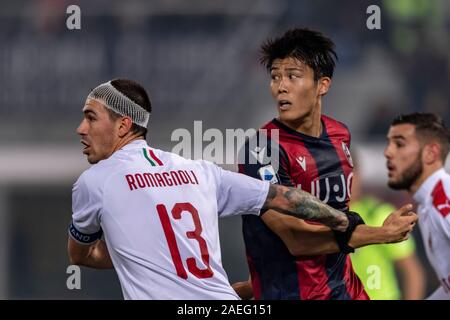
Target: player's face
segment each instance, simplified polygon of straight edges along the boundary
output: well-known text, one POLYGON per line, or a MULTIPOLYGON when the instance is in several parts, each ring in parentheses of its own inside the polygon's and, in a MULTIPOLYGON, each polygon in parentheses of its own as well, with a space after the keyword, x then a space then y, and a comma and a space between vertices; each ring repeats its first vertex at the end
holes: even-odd
POLYGON ((96 163, 111 156, 118 142, 118 138, 117 129, 118 131, 117 121, 112 120, 105 106, 97 100, 91 99, 87 99, 83 111, 84 116, 76 132, 81 136, 81 142, 85 147, 83 150, 83 154, 87 155, 88 162, 92 164, 96 163))
POLYGON ((272 95, 276 101, 280 120, 289 125, 297 126, 311 115, 316 109, 320 96, 318 88, 318 82, 314 80, 314 73, 313 69, 295 58, 286 58, 282 59, 275 59, 272 64, 271 71, 271 79, 270 86, 272 95))
POLYGON ((420 143, 416 136, 414 125, 408 124, 400 124, 391 127, 388 133, 388 144, 385 150, 384 154, 387 160, 388 176, 388 186, 397 190, 410 190, 412 185, 419 179, 423 171, 422 158, 422 148, 420 143))

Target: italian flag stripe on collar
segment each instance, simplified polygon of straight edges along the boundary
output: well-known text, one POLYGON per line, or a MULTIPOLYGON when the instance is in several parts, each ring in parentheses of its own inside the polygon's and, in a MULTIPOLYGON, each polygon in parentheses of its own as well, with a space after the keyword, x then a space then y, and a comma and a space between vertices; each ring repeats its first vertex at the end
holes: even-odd
POLYGON ((143 153, 145 157, 149 162, 152 166, 162 166, 163 164, 159 158, 154 154, 153 150, 143 148, 143 153))

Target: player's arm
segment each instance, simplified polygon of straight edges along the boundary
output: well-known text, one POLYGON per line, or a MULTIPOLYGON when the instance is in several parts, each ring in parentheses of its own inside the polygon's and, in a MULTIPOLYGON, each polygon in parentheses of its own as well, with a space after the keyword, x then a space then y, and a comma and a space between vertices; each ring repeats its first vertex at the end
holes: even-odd
MULTIPOLYGON (((299 219, 285 215, 273 210, 269 210, 261 217, 268 227, 281 238, 292 255, 296 256, 303 255, 317 255, 335 253, 342 251, 337 242, 334 232, 329 228, 325 226, 313 225, 299 219)), ((385 221, 382 227, 374 227, 363 224, 357 225, 350 237, 348 244, 353 249, 373 244, 392 243, 406 240, 415 223, 417 216, 410 212, 412 206, 404 206, 404 207, 392 213, 385 221)))
POLYGON ((251 278, 250 277, 247 281, 237 282, 232 285, 232 287, 238 295, 242 300, 249 300, 253 298, 253 291, 252 287, 251 278))
POLYGON ((76 241, 69 236, 68 243, 68 252, 70 264, 85 266, 93 268, 102 269, 110 269, 114 268, 106 245, 105 241, 101 239, 92 244, 82 244, 76 241))
MULTIPOLYGON (((271 184, 264 204, 262 209, 272 209, 297 218, 319 222, 329 227, 334 230, 342 231, 346 231, 349 225, 349 220, 346 214, 331 207, 323 203, 317 198, 308 193, 296 188, 282 186, 271 184)), ((265 214, 262 217, 264 221, 265 214)))
POLYGON ((397 270, 402 280, 402 295, 404 300, 421 300, 424 298, 426 283, 425 274, 422 266, 418 257, 415 253, 409 255, 400 259, 396 259, 394 263, 397 270))
POLYGON ((69 227, 68 252, 70 263, 100 269, 109 269, 113 267, 107 247, 105 242, 101 239, 103 232, 101 227, 99 214, 102 208, 103 199, 101 190, 96 183, 96 177, 85 172, 77 181, 74 185, 72 196, 72 221, 69 227))

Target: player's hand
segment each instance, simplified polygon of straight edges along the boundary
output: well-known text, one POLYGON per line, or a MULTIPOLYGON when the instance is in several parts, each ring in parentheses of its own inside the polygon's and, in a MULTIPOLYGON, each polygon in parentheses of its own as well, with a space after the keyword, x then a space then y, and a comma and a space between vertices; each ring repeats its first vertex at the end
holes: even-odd
POLYGON ((385 220, 382 227, 384 231, 384 234, 386 237, 385 243, 391 243, 400 242, 408 239, 410 233, 413 229, 418 219, 417 214, 412 211, 413 206, 410 204, 404 206, 396 211, 390 214, 385 220))

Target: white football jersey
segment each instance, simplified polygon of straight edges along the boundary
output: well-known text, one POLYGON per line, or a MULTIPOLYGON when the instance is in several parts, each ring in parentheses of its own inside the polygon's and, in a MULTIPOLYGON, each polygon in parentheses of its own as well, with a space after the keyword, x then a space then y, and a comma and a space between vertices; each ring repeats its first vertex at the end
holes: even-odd
POLYGON ((209 162, 201 160, 188 160, 174 154, 149 147, 144 140, 137 140, 127 145, 113 154, 110 158, 100 161, 82 174, 73 186, 73 221, 69 233, 77 242, 88 244, 95 242, 103 231, 110 255, 122 287, 124 299, 239 299, 231 287, 222 265, 219 238, 218 218, 247 213, 258 215, 268 194, 269 183, 225 170, 209 162))
POLYGON ((444 169, 440 169, 427 178, 414 195, 414 199, 418 204, 419 225, 428 258, 438 277, 441 284, 439 299, 450 299, 450 200, 448 195, 450 195, 450 175, 446 173, 444 169))

